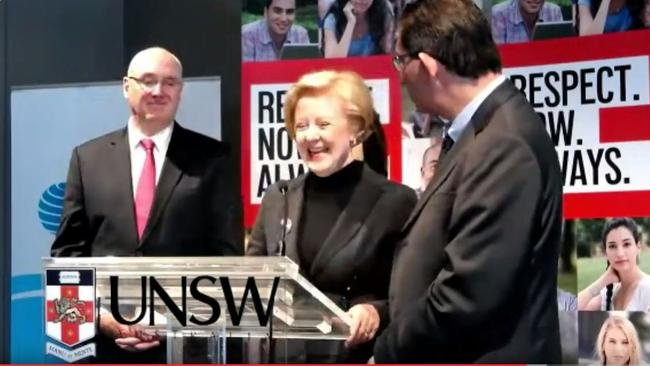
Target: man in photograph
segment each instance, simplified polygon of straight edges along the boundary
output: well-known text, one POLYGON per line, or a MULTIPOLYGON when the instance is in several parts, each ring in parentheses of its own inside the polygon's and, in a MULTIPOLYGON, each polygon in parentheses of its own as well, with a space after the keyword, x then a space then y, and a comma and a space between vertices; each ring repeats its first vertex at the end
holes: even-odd
POLYGON ((295 24, 296 0, 265 0, 264 13, 263 18, 243 26, 242 31, 242 61, 270 61, 279 60, 281 51, 284 45, 288 43, 304 44, 309 42, 308 34, 305 28, 299 25, 295 24))
POLYGON ((532 38, 534 29, 536 24, 544 22, 557 22, 563 20, 561 9, 558 5, 545 0, 507 0, 492 7, 492 17, 491 21, 493 38, 497 44, 516 43, 529 42, 532 38))

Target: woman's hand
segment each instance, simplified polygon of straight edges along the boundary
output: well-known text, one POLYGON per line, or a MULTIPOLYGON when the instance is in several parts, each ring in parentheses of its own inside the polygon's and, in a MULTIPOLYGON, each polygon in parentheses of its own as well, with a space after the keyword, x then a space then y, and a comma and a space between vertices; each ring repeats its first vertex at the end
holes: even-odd
POLYGON ((602 309, 600 293, 602 289, 611 284, 620 282, 620 278, 616 270, 610 265, 603 274, 594 282, 578 293, 577 302, 579 312, 580 311, 595 311, 602 309))
POLYGON ((375 335, 379 327, 380 321, 379 315, 375 307, 369 304, 358 304, 349 309, 348 314, 352 319, 352 324, 350 327, 350 335, 345 343, 346 347, 352 347, 359 344, 364 343, 372 339, 375 335))
POLYGON ((620 282, 620 278, 617 271, 610 265, 600 279, 603 286, 604 287, 610 284, 618 283, 620 282))
POLYGON ((354 7, 352 3, 352 1, 348 1, 346 5, 344 6, 343 11, 346 17, 348 22, 352 22, 356 21, 356 16, 354 11, 354 7))

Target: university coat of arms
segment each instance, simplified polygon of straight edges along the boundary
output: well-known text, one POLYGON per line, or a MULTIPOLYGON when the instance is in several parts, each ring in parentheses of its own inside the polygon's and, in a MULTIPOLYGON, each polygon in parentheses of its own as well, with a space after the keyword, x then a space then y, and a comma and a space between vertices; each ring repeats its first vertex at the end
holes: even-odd
POLYGON ((95 334, 95 269, 46 269, 45 274, 45 293, 46 334, 49 338, 61 343, 64 347, 50 342, 46 343, 46 353, 54 355, 68 362, 74 362, 83 358, 95 355, 95 344, 88 344, 82 347, 72 348, 93 338, 95 334))

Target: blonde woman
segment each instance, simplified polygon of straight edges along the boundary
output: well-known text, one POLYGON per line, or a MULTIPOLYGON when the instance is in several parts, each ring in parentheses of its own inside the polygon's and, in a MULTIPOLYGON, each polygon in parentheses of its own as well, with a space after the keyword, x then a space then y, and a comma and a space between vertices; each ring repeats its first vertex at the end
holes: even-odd
POLYGON ((599 361, 599 365, 617 366, 626 365, 639 365, 643 362, 638 334, 633 324, 625 317, 618 315, 611 315, 603 324, 597 338, 596 350, 599 361))
POLYGON ((368 88, 360 76, 353 72, 323 71, 303 75, 287 94, 284 106, 285 126, 296 144, 301 157, 309 169, 308 173, 286 182, 281 182, 268 188, 263 199, 247 251, 247 255, 271 255, 284 254, 296 262, 307 279, 349 313, 353 321, 345 349, 342 342, 329 343, 306 342, 305 347, 293 345, 288 363, 365 363, 372 354, 373 339, 386 323, 388 289, 394 250, 401 228, 415 204, 416 199, 414 191, 403 185, 391 182, 360 161, 354 160, 353 151, 371 131, 374 116, 371 96, 368 88), (288 217, 289 227, 284 250, 279 244, 283 238, 282 217, 288 217))

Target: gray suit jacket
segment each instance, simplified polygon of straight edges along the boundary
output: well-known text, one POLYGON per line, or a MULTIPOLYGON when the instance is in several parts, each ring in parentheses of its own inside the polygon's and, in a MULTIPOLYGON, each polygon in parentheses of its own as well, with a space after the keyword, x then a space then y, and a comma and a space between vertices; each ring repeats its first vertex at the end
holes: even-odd
POLYGON ((455 145, 443 159, 433 180, 418 202, 404 229, 404 237, 395 260, 389 295, 391 323, 375 344, 375 361, 383 363, 560 363, 556 281, 562 214, 562 178, 555 149, 541 121, 523 95, 507 80, 483 102, 455 145))

